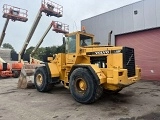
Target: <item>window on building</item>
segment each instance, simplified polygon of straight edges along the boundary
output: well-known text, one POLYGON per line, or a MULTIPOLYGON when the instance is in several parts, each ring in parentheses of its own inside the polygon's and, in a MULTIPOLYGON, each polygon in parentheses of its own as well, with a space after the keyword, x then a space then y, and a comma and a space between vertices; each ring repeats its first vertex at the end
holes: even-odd
POLYGON ((136 9, 134 12, 134 15, 137 15, 138 13, 138 11, 136 9))

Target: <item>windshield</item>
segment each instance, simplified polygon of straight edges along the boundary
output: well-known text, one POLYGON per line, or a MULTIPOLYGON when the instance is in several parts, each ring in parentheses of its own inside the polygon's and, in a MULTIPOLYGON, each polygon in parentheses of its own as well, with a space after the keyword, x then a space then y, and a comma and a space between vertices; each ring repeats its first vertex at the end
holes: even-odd
POLYGON ((76 35, 71 36, 67 37, 66 43, 67 41, 66 48, 66 52, 69 53, 75 53, 76 51, 76 35))
POLYGON ((92 41, 94 40, 92 40, 93 38, 89 36, 87 36, 80 34, 80 46, 87 46, 92 45, 92 41))

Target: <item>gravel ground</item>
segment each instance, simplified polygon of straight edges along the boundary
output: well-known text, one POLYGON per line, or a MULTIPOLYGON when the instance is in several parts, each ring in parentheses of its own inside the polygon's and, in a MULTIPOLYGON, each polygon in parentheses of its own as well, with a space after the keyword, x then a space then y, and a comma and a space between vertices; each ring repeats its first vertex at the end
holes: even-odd
POLYGON ((9 79, 0 79, 0 120, 160 120, 160 81, 141 81, 128 87, 124 89, 118 94, 114 95, 110 95, 104 94, 100 100, 93 104, 87 105, 81 104, 76 102, 72 97, 69 91, 60 85, 54 87, 52 91, 48 93, 41 93, 34 89, 17 89, 17 83, 18 79, 7 78, 9 79))

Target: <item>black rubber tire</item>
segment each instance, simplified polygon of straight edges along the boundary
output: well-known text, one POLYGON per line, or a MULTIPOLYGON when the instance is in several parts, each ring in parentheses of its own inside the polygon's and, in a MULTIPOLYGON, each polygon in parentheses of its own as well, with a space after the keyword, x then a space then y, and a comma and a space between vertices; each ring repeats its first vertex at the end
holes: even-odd
POLYGON ((101 96, 103 92, 103 89, 100 84, 99 86, 97 80, 93 77, 89 70, 85 68, 78 68, 74 70, 71 74, 69 82, 69 86, 71 94, 75 100, 81 103, 86 104, 92 103, 99 99, 101 96), (79 91, 77 86, 78 82, 78 79, 83 79, 85 82, 87 87, 85 91, 82 94, 82 91, 79 91))
POLYGON ((12 70, 13 76, 14 78, 18 78, 20 75, 20 71, 14 70, 13 72, 12 70))
POLYGON ((40 92, 47 92, 51 90, 52 90, 53 86, 53 84, 48 83, 47 78, 48 80, 49 75, 48 77, 47 71, 45 66, 41 66, 43 67, 38 67, 35 72, 34 77, 34 82, 36 89, 40 92), (36 80, 38 75, 41 75, 43 80, 42 79, 42 84, 40 85, 38 85, 37 80, 36 80))

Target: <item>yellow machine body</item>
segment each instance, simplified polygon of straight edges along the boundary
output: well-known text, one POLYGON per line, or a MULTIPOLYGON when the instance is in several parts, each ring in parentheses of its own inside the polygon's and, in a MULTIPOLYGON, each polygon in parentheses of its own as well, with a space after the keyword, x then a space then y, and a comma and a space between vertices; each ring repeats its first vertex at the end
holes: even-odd
POLYGON ((134 49, 126 47, 116 46, 101 46, 96 43, 94 43, 94 35, 86 33, 86 32, 79 31, 77 32, 71 33, 66 35, 65 46, 65 53, 60 53, 56 55, 53 56, 55 57, 48 57, 48 61, 49 61, 46 65, 48 66, 49 74, 52 79, 57 78, 63 82, 65 87, 69 88, 69 81, 71 73, 77 68, 84 68, 89 69, 89 70, 96 79, 98 79, 98 84, 103 86, 104 89, 115 91, 121 89, 134 83, 139 80, 140 80, 141 76, 141 69, 137 66, 135 65, 134 50, 134 49), (85 46, 80 46, 85 39, 87 43, 85 46))

